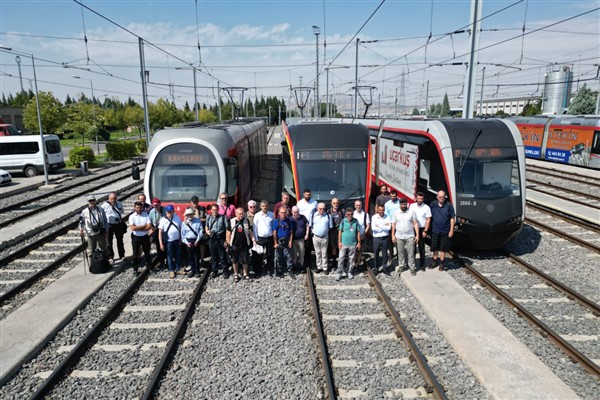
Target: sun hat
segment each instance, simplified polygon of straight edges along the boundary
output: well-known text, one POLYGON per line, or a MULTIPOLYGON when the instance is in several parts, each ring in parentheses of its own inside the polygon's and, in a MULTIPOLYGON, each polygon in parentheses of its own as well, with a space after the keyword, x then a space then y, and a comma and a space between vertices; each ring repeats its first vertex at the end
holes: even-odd
POLYGON ((195 210, 191 208, 189 208, 185 210, 184 215, 188 215, 193 214, 191 215, 195 214, 195 210))

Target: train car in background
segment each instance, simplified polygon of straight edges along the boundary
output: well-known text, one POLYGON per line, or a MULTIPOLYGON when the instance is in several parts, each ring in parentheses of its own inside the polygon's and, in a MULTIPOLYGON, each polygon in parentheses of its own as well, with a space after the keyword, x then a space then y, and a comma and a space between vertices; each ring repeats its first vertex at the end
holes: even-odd
MULTIPOLYGON (((188 123, 176 128, 166 128, 155 133, 149 145, 146 170, 144 176, 144 192, 148 199, 159 198, 163 206, 173 204, 180 218, 189 204, 192 196, 198 196, 200 204, 205 206, 217 202, 219 193, 226 192, 230 198, 230 203, 243 206, 252 196, 252 182, 255 182, 262 167, 262 158, 266 153, 267 131, 264 121, 253 119, 238 120, 208 125, 197 123, 188 123)), ((139 179, 139 171, 134 168, 133 179, 139 179)))
POLYGON ((600 116, 578 116, 562 115, 557 116, 512 117, 510 118, 519 128, 525 148, 526 157, 592 168, 600 169, 600 116))
POLYGON ((362 124, 344 124, 336 121, 315 119, 307 120, 290 121, 290 125, 282 124, 285 139, 282 143, 283 183, 283 190, 288 192, 294 200, 302 199, 305 187, 311 189, 313 199, 328 203, 334 198, 340 199, 341 206, 352 206, 356 199, 362 200, 366 210, 370 186, 369 172, 370 161, 369 130, 362 124))
POLYGON ((438 190, 444 190, 455 208, 457 219, 453 246, 472 249, 498 249, 516 237, 522 227, 525 209, 525 155, 520 133, 512 121, 496 119, 476 120, 448 119, 430 120, 366 120, 352 120, 352 122, 366 125, 370 131, 373 160, 371 171, 372 184, 371 199, 373 204, 382 184, 398 191, 399 195, 413 202, 417 192, 424 192, 428 204, 434 200, 438 190))

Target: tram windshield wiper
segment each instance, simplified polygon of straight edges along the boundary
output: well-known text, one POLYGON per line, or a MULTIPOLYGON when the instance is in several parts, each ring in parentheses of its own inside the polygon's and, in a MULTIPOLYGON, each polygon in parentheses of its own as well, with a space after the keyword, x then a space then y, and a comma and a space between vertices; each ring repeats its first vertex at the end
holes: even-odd
POLYGON ((461 162, 457 173, 460 176, 468 158, 469 158, 471 152, 476 142, 481 134, 483 130, 480 128, 477 132, 471 143, 471 144, 464 158, 461 158, 461 162))

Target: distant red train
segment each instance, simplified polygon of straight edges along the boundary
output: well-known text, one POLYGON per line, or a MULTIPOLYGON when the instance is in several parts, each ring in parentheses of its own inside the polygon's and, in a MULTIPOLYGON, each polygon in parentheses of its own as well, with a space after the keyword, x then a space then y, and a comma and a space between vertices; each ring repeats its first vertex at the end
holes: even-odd
POLYGON ((558 116, 514 117, 510 118, 517 126, 521 134, 525 149, 526 157, 592 168, 600 170, 600 116, 577 116, 563 115, 558 116))

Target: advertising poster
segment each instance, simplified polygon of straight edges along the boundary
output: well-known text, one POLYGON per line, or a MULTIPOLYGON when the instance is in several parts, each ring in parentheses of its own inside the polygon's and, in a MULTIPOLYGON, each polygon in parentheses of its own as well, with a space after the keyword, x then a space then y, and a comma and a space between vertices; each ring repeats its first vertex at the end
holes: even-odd
POLYGON ((387 139, 380 139, 380 178, 393 187, 400 191, 407 196, 413 197, 416 191, 417 182, 418 160, 418 146, 410 144, 404 143, 402 147, 394 146, 394 141, 387 139))

